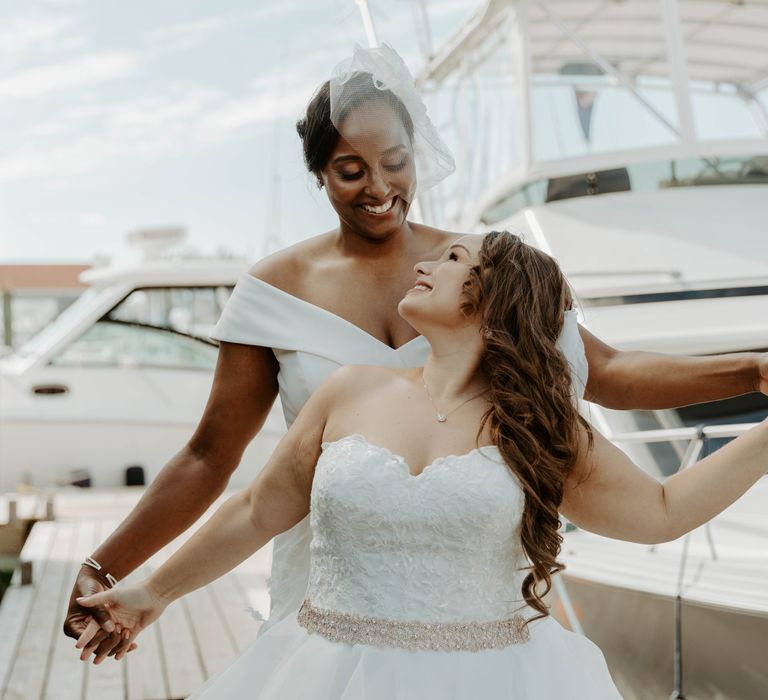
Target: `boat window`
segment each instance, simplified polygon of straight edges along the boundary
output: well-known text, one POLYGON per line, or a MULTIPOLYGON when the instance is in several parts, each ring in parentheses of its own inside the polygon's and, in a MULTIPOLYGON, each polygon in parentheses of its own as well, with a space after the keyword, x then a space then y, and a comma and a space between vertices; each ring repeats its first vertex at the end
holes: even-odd
POLYGON ((618 191, 652 192, 670 188, 721 185, 768 184, 768 156, 762 155, 754 156, 744 155, 740 156, 717 156, 635 164, 619 169, 580 173, 528 183, 500 198, 483 213, 481 220, 486 226, 502 221, 527 206, 535 206, 554 200, 597 195, 618 191))
POLYGON ((94 325, 50 362, 55 366, 97 367, 116 366, 214 370, 218 351, 213 344, 166 329, 102 319, 94 325))
POLYGON ((547 190, 546 201, 552 201, 592 195, 630 190, 629 174, 626 168, 610 169, 572 176, 566 176, 549 179, 547 190))
POLYGON ((540 205, 547 201, 548 180, 542 180, 529 183, 506 196, 487 209, 482 218, 483 223, 490 224, 506 219, 525 207, 540 205))
POLYGON ((98 290, 94 288, 88 288, 69 306, 52 321, 22 344, 16 352, 20 356, 27 357, 35 355, 47 348, 51 341, 68 328, 76 324, 91 312, 93 305, 100 295, 109 293, 109 290, 98 290))
POLYGON ((216 287, 179 287, 143 288, 135 290, 106 315, 106 319, 127 323, 141 324, 166 329, 205 340, 208 339, 232 290, 230 286, 216 287))

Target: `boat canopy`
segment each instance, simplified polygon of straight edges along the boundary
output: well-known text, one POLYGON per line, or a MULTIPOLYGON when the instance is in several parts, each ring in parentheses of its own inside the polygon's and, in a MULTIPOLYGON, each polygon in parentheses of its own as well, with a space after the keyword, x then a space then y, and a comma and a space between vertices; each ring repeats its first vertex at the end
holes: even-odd
POLYGON ((439 81, 458 69, 468 54, 481 54, 488 38, 506 18, 517 16, 527 29, 532 71, 537 74, 558 73, 562 66, 585 61, 585 51, 575 42, 566 37, 572 31, 595 52, 603 56, 627 77, 648 76, 669 77, 668 38, 665 28, 664 4, 668 6, 668 13, 676 39, 684 44, 688 77, 692 80, 719 82, 743 86, 758 91, 767 86, 765 52, 768 33, 768 2, 763 0, 506 0, 488 0, 475 16, 460 29, 430 60, 419 75, 420 82, 439 81))
POLYGON ((427 60, 417 79, 435 118, 457 156, 458 176, 449 179, 435 197, 442 202, 421 204, 425 212, 448 211, 447 221, 468 221, 457 213, 489 206, 508 191, 543 177, 585 175, 594 170, 609 170, 652 157, 657 161, 704 157, 715 160, 720 156, 768 154, 768 66, 765 49, 768 44, 768 1, 760 0, 487 0, 479 11, 427 60))

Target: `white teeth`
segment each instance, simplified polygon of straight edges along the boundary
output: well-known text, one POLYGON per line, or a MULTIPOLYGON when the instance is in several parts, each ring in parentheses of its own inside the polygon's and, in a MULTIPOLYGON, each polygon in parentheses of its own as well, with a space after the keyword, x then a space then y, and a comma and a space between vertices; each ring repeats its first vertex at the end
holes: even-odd
POLYGON ((370 205, 362 205, 363 209, 371 213, 377 214, 381 214, 385 213, 391 209, 394 203, 394 198, 377 207, 370 205))
POLYGON ((427 290, 431 289, 427 286, 422 284, 419 284, 415 285, 414 289, 421 290, 427 290))

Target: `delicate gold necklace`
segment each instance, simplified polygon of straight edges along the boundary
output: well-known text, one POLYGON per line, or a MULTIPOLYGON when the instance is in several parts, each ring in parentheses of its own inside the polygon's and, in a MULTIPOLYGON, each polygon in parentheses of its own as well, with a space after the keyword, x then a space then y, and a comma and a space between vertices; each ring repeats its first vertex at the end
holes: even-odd
POLYGON ((448 416, 470 401, 479 397, 488 392, 488 388, 487 388, 478 393, 471 396, 446 413, 441 413, 437 407, 427 386, 422 371, 422 384, 425 390, 431 404, 436 413, 436 421, 440 423, 446 423, 448 416))

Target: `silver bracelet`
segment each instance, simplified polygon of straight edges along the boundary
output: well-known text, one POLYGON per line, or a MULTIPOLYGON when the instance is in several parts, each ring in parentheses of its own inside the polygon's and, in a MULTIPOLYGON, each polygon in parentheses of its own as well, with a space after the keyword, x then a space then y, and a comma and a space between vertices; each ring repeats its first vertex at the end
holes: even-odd
MULTIPOLYGON (((86 557, 82 563, 83 564, 91 567, 98 571, 101 571, 103 567, 94 559, 90 557, 86 557)), ((102 573, 110 584, 110 587, 114 587, 118 582, 116 578, 109 573, 102 573)))

